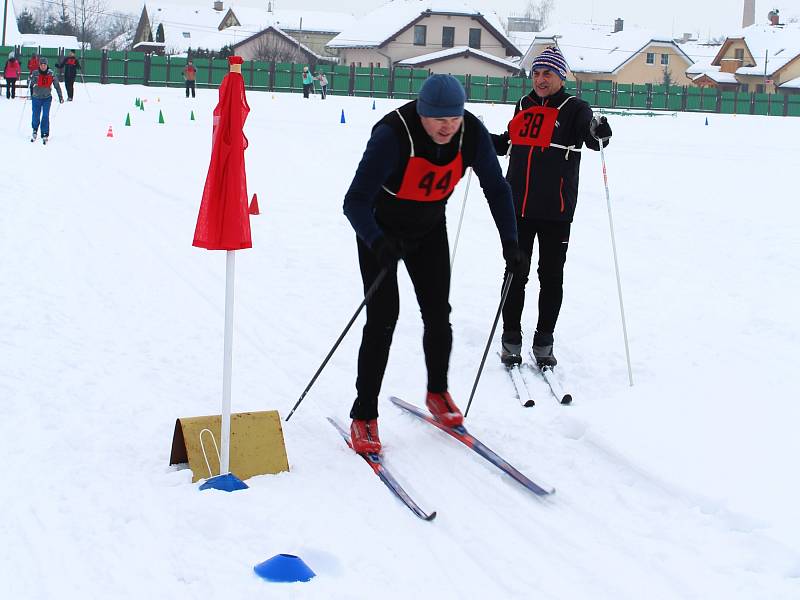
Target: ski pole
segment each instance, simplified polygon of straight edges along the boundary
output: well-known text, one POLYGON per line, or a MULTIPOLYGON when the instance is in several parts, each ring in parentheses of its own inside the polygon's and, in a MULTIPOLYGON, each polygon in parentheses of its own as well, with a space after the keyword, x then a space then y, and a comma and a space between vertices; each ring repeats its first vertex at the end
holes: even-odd
POLYGON ((83 85, 88 99, 91 104, 92 100, 91 97, 89 93, 87 84, 86 84, 82 69, 81 69, 80 73, 83 85))
MULTIPOLYGON (((467 177, 466 185, 457 231, 454 241, 452 255, 451 254, 450 270, 452 272, 459 239, 465 212, 471 178, 473 171, 471 168, 467 177)), ((479 118, 483 123, 483 116, 480 114, 479 118)))
POLYGON ((500 303, 498 307, 480 364, 468 402, 466 409, 464 413, 464 418, 467 417, 485 362, 497 325, 508 294, 513 277, 513 273, 506 271, 505 279, 502 291, 500 303))
POLYGON ((27 101, 29 96, 25 96, 25 98, 20 116, 18 122, 18 126, 17 130, 19 133, 21 126, 22 121, 25 111, 25 109, 27 105, 27 101))
POLYGON ((604 156, 603 142, 606 140, 595 137, 599 143, 603 178, 605 189, 610 230, 618 293, 624 341, 625 347, 629 381, 629 385, 633 387, 633 380, 628 338, 622 291, 620 274, 616 246, 611 206, 609 189, 608 185, 606 164, 604 156))
POLYGON ((388 268, 384 267, 378 274, 375 280, 365 293, 364 298, 348 323, 314 375, 284 421, 287 422, 298 407, 326 365, 353 324, 364 307, 369 301, 375 293, 382 281, 388 273, 388 268))

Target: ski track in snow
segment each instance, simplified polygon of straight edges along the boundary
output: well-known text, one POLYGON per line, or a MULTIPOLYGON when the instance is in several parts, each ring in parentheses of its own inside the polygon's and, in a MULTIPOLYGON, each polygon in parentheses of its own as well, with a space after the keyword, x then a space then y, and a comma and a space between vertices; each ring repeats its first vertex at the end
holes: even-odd
MULTIPOLYGON (((296 598, 664 598, 788 599, 800 597, 800 531, 793 519, 800 489, 789 473, 799 447, 793 431, 798 415, 792 360, 800 336, 792 300, 800 256, 790 199, 770 198, 786 214, 759 229, 749 209, 759 182, 723 182, 722 171, 749 160, 753 171, 789 167, 797 120, 714 116, 712 128, 702 126, 703 114, 653 118, 613 117, 614 139, 607 156, 637 385, 628 389, 598 156, 585 152, 579 210, 573 231, 557 342, 562 380, 576 405, 560 407, 542 380, 527 375, 537 406, 523 410, 515 400, 510 380, 491 354, 466 423, 472 433, 531 479, 557 488, 552 497, 539 499, 458 442, 388 403, 389 393, 421 405, 425 378, 419 314, 407 276, 400 275, 401 312, 383 388, 380 425, 387 466, 424 510, 439 512, 432 524, 416 519, 345 445, 323 416, 346 417, 353 394, 362 315, 290 422, 283 424, 291 473, 249 479, 251 490, 230 494, 197 491, 188 470, 166 466, 175 418, 219 412, 224 301, 224 256, 190 247, 210 152, 210 118, 217 92, 200 90, 196 101, 184 102, 182 89, 78 85, 75 103, 54 108, 51 145, 27 143, 28 112, 17 130, 22 101, 0 103, 3 220, 0 232, 0 392, 3 400, 4 484, 0 489, 0 568, 9 598, 239 598, 261 596, 296 598), (310 584, 274 586, 255 577, 252 566, 280 552, 298 553, 319 575, 310 584), (132 109, 135 96, 149 98, 144 112, 132 109), (681 174, 673 186, 660 168, 681 174), (114 140, 104 137, 108 123, 117 124, 114 140), (133 127, 121 126, 130 109, 133 127)), ((340 206, 374 121, 399 102, 354 98, 304 101, 296 95, 249 94, 248 190, 258 193, 262 215, 252 217, 254 249, 237 253, 233 402, 234 411, 276 409, 285 417, 361 299, 354 236, 340 206)), ((451 390, 464 409, 499 296, 503 268, 498 239, 478 183, 471 186, 453 274, 451 390)), ((510 106, 472 106, 495 131, 509 119, 510 106)), ((463 196, 463 182, 450 204, 451 247, 463 196)), ((523 322, 536 320, 532 291, 523 322)))

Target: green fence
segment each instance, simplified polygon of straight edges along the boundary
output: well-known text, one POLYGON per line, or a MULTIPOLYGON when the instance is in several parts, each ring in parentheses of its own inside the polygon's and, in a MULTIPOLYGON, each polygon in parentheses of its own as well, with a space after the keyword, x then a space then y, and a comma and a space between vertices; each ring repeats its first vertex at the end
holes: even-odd
MULTIPOLYGON (((568 80, 564 84, 567 92, 585 100, 594 107, 605 108, 705 112, 775 116, 800 116, 800 94, 782 94, 746 93, 688 86, 649 84, 617 84, 607 80, 583 82, 568 80)), ((310 65, 252 60, 243 64, 242 73, 247 89, 276 92, 300 92, 302 88, 302 68, 306 66, 327 76, 329 94, 365 97, 413 99, 430 73, 428 69, 363 67, 337 65, 325 63, 310 65)), ((81 74, 87 83, 180 87, 184 85, 183 72, 187 61, 185 57, 156 55, 122 51, 86 50, 78 53, 82 68, 81 74)), ((464 87, 469 102, 514 103, 530 91, 530 79, 523 77, 501 77, 470 75, 455 75, 464 87)), ((195 62, 197 86, 201 88, 217 88, 229 70, 227 59, 196 58, 195 62)), ((42 48, 2 46, 0 56, 16 51, 24 70, 32 54, 36 53, 48 57, 53 70, 65 53, 64 48, 42 48)))

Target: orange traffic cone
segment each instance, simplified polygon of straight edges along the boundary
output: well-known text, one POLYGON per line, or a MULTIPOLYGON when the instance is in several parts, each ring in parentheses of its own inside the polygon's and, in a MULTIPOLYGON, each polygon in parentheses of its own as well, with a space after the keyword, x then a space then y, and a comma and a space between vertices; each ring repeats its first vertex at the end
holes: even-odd
POLYGON ((113 132, 112 127, 110 124, 107 132, 106 137, 113 138, 114 136, 113 132))
POLYGON ((249 207, 249 214, 252 215, 258 215, 260 214, 259 209, 257 198, 257 194, 254 193, 249 207))

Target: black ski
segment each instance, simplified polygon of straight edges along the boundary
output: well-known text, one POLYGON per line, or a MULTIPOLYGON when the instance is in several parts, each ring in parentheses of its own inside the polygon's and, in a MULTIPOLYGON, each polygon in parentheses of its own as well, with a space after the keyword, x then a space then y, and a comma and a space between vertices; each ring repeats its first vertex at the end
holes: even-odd
MULTIPOLYGON (((417 516, 426 521, 432 521, 438 515, 435 511, 429 514, 424 512, 414 501, 402 487, 386 467, 382 460, 381 454, 373 453, 360 455, 372 468, 375 473, 392 492, 398 498, 417 516)), ((350 436, 332 417, 327 418, 331 424, 340 434, 351 449, 352 447, 350 436)))

